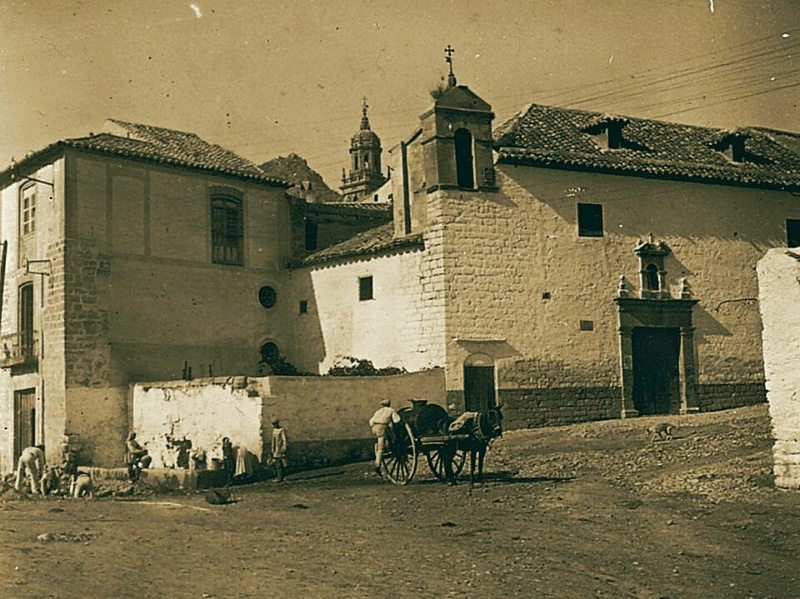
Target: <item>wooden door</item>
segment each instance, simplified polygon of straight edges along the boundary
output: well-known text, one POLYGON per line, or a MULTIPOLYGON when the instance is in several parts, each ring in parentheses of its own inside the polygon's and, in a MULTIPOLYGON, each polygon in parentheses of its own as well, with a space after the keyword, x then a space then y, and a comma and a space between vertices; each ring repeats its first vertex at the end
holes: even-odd
POLYGON ((633 330, 633 389, 634 407, 641 414, 665 414, 675 410, 671 409, 680 405, 679 370, 680 335, 678 328, 660 328, 638 327, 633 330))
POLYGON ((32 446, 36 444, 36 393, 35 389, 27 389, 14 392, 14 398, 15 403, 14 410, 14 463, 18 459, 23 449, 32 446))
POLYGON ((465 407, 466 411, 476 411, 487 412, 489 408, 496 406, 495 395, 494 366, 464 366, 464 385, 465 407))

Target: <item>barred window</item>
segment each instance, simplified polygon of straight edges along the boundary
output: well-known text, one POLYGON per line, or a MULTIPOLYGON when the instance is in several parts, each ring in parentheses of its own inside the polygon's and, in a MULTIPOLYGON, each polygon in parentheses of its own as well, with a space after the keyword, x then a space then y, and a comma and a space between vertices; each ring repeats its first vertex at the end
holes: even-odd
POLYGON ((217 196, 211 198, 211 222, 212 262, 217 264, 238 265, 243 265, 243 216, 242 203, 240 199, 224 196, 217 196))

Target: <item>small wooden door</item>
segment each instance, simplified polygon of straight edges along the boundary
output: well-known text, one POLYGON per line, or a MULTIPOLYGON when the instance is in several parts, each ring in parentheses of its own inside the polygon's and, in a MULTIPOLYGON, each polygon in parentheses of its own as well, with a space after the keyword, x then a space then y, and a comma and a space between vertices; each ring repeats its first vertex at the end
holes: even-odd
POLYGON ((680 405, 679 355, 680 349, 680 336, 678 328, 662 328, 638 327, 633 330, 632 342, 633 350, 633 396, 635 409, 641 414, 664 414, 672 412, 672 407, 680 405))
POLYGON ((15 391, 14 396, 15 403, 14 410, 14 463, 18 459, 23 449, 32 446, 36 444, 36 393, 35 389, 24 389, 26 390, 15 391))
POLYGON ((495 392, 494 366, 464 366, 464 385, 465 407, 466 411, 476 411, 487 412, 489 408, 496 407, 495 392))

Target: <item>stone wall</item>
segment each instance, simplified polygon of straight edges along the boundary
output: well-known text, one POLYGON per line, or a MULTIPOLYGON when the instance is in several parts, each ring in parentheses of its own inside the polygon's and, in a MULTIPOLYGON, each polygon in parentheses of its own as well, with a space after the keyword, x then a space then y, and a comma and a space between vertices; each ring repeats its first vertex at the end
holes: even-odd
POLYGON ((758 263, 759 303, 764 325, 763 332, 763 341, 767 394, 773 434, 775 441, 773 449, 775 483, 780 487, 800 489, 800 369, 798 365, 798 350, 800 343, 800 254, 789 255, 785 249, 773 249, 758 263))
POLYGON ((442 229, 441 253, 445 273, 447 368, 447 390, 456 393, 463 389, 463 363, 471 353, 489 354, 496 364, 498 393, 520 403, 526 398, 553 397, 553 405, 512 409, 509 426, 527 426, 531 422, 560 422, 620 415, 621 404, 613 405, 615 389, 620 387, 618 313, 614 300, 620 275, 625 274, 634 297, 638 294, 640 265, 633 248, 650 234, 673 249, 665 261, 666 283, 672 297, 679 297, 681 278, 687 278, 698 304, 693 308, 698 382, 702 409, 720 409, 764 400, 760 317, 753 299, 757 294, 755 264, 768 248, 785 244, 785 219, 800 217, 800 210, 792 197, 782 192, 502 165, 498 167, 499 193, 443 192, 428 195, 429 223, 442 229), (577 203, 602 204, 605 231, 603 237, 579 237, 577 230, 577 203), (577 398, 570 398, 570 389, 602 390, 603 399, 584 408, 574 408, 577 398))
POLYGON ((0 473, 14 469, 14 438, 21 433, 15 429, 15 392, 32 389, 36 394, 35 442, 45 444, 48 459, 56 459, 65 427, 64 365, 64 244, 58 241, 63 232, 64 215, 65 177, 64 161, 59 159, 27 175, 53 185, 35 182, 36 194, 35 231, 20 243, 20 189, 32 183, 23 179, 4 188, 0 198, 0 238, 8 242, 0 324, 0 333, 3 337, 0 350, 11 349, 19 332, 19 286, 30 284, 33 288, 33 322, 36 338, 34 363, 3 367, 0 372, 0 473), (32 260, 30 269, 26 268, 26 260, 32 260))

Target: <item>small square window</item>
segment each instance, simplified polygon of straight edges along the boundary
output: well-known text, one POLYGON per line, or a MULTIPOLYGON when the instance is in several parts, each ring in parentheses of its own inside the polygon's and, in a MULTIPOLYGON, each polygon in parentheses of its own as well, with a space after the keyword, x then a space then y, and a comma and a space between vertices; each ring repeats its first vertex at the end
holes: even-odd
POLYGON ((308 301, 306 300, 300 300, 299 305, 299 314, 306 314, 308 311, 308 301))
POLYGON ((578 230, 579 236, 590 237, 603 237, 603 213, 601 204, 587 204, 577 203, 578 221, 578 230))
POLYGON ((786 227, 787 247, 792 248, 800 247, 800 219, 786 219, 786 227))
POLYGON ((366 277, 359 277, 359 300, 362 301, 374 299, 373 290, 373 276, 368 276, 366 277))
POLYGON ((593 331, 594 329, 594 322, 590 320, 581 320, 579 324, 579 327, 581 331, 593 331))

